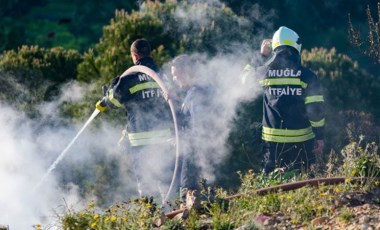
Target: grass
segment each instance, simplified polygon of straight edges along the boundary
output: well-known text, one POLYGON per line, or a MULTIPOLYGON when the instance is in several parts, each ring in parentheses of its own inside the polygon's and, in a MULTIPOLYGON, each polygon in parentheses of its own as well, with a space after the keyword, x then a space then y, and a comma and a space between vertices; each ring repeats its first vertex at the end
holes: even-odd
MULTIPOLYGON (((352 143, 342 150, 343 157, 338 166, 336 161, 335 174, 328 170, 330 163, 325 164, 324 174, 318 175, 322 177, 331 176, 343 176, 347 178, 345 182, 337 185, 321 185, 317 187, 306 186, 299 189, 285 192, 270 193, 265 195, 252 195, 252 190, 297 180, 304 179, 305 175, 301 175, 290 172, 277 171, 268 176, 257 174, 251 171, 245 174, 240 174, 241 184, 239 192, 241 196, 231 200, 226 200, 227 192, 221 188, 213 188, 213 202, 203 202, 201 211, 191 210, 186 219, 163 219, 163 210, 157 205, 153 199, 142 198, 120 204, 116 204, 105 210, 96 210, 93 202, 87 208, 79 212, 73 212, 69 210, 59 218, 61 228, 66 230, 95 229, 152 229, 159 226, 163 229, 235 229, 243 226, 250 229, 258 229, 272 216, 276 216, 289 226, 296 228, 307 226, 313 218, 336 215, 344 223, 350 222, 355 215, 343 204, 337 206, 337 201, 341 200, 347 194, 370 191, 374 189, 380 189, 380 159, 377 146, 374 142, 366 145, 359 143, 352 143), (367 180, 360 180, 354 183, 351 177, 367 177, 367 180)), ((205 188, 201 193, 206 197, 211 197, 211 188, 205 188)))
POLYGON ((354 213, 347 208, 343 208, 340 213, 339 215, 339 219, 344 222, 347 223, 349 223, 354 217, 355 216, 354 213))

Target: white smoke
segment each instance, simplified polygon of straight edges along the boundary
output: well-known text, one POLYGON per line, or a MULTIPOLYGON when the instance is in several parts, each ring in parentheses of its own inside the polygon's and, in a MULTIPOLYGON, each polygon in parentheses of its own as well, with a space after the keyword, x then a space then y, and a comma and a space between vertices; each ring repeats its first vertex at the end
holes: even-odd
POLYGON ((49 181, 42 192, 43 198, 37 196, 32 192, 32 188, 43 172, 43 160, 38 156, 38 152, 41 148, 34 141, 35 136, 33 132, 32 123, 24 115, 19 113, 6 105, 2 105, 2 113, 0 114, 1 136, 0 143, 2 147, 0 166, 0 178, 2 183, 0 197, 0 205, 3 207, 0 212, 0 223, 10 225, 11 229, 30 229, 31 225, 39 223, 39 216, 47 214, 49 207, 47 204, 52 199, 52 195, 57 192, 54 188, 56 186, 53 181, 49 181))
MULTIPOLYGON (((55 170, 36 188, 38 184, 49 167, 75 135, 83 124, 65 126, 60 123, 58 113, 58 102, 66 100, 80 100, 89 87, 81 88, 73 83, 57 101, 40 106, 42 116, 38 119, 31 119, 21 112, 5 104, 1 104, 0 123, 0 143, 1 147, 0 170, 1 191, 0 196, 0 225, 8 226, 12 229, 31 229, 33 225, 40 224, 56 227, 58 215, 62 215, 66 208, 73 207, 79 209, 88 204, 90 199, 95 201, 96 197, 89 196, 85 199, 79 195, 80 188, 70 181, 63 189, 58 180, 61 176, 55 170)), ((120 131, 106 123, 100 125, 101 129, 94 132, 93 127, 89 126, 68 151, 65 158, 57 167, 63 174, 71 172, 73 165, 84 165, 92 158, 96 158, 96 155, 90 155, 93 149, 111 145, 117 145, 117 137, 120 131)), ((92 176, 86 179, 91 180, 92 176)))
MULTIPOLYGON (((51 224, 51 220, 56 220, 55 212, 63 206, 74 207, 79 210, 91 199, 97 199, 91 195, 84 200, 79 194, 80 188, 71 181, 65 188, 60 188, 59 176, 55 170, 34 194, 33 189, 46 172, 49 167, 81 128, 81 124, 65 126, 60 123, 61 119, 57 113, 59 104, 63 101, 81 101, 91 87, 84 87, 72 82, 64 89, 62 96, 53 102, 38 106, 42 116, 38 121, 30 119, 22 113, 5 104, 1 104, 0 125, 0 144, 1 148, 0 171, 1 190, 0 195, 0 225, 9 225, 11 230, 16 229, 30 229, 32 225, 40 223, 51 224), (54 125, 43 125, 45 120, 54 125)), ((237 47, 236 52, 218 56, 210 59, 206 54, 196 54, 201 61, 199 68, 211 85, 215 86, 218 96, 210 99, 213 103, 216 114, 212 110, 210 114, 215 120, 215 130, 205 130, 201 132, 214 132, 219 134, 215 140, 197 140, 197 145, 201 148, 213 147, 217 149, 210 155, 197 154, 197 157, 202 176, 211 182, 215 180, 215 170, 225 159, 228 153, 224 145, 230 129, 230 122, 234 115, 236 106, 243 100, 249 97, 253 98, 259 94, 260 89, 246 89, 242 87, 240 77, 243 69, 249 60, 258 58, 259 42, 266 36, 263 34, 258 34, 257 38, 251 42, 257 44, 257 51, 245 52, 250 50, 251 45, 245 44, 230 44, 237 47)), ((116 154, 117 142, 121 133, 120 127, 116 127, 104 121, 100 123, 98 130, 90 125, 77 140, 57 167, 61 174, 72 174, 72 168, 80 166, 87 163, 96 156, 92 155, 97 149, 109 154, 116 154)), ((172 177, 172 168, 167 168, 168 159, 153 157, 145 166, 151 173, 147 180, 154 181, 158 178, 154 176, 172 177)), ((195 11, 187 12, 181 9, 175 13, 180 18, 189 18, 192 22, 208 24, 209 16, 203 11, 195 11)), ((120 176, 126 186, 131 179, 129 166, 121 164, 120 176)), ((136 188, 127 188, 123 191, 114 191, 110 188, 110 193, 118 200, 124 199, 123 195, 136 188)), ((94 175, 87 175, 89 181, 94 180, 94 175)), ((95 119, 102 119, 102 113, 95 119)), ((219 1, 212 1, 214 5, 219 1)), ((116 156, 123 160, 123 156, 116 156)))
MULTIPOLYGON (((215 91, 214 97, 207 100, 212 105, 208 109, 208 114, 202 114, 209 117, 213 128, 209 126, 197 127, 197 137, 191 140, 189 146, 195 147, 195 151, 188 149, 184 149, 183 152, 190 152, 195 155, 195 161, 200 168, 200 176, 204 178, 211 183, 216 180, 216 172, 229 155, 229 151, 226 147, 226 142, 232 127, 231 123, 235 115, 237 106, 243 101, 256 99, 261 93, 261 88, 257 81, 255 88, 249 88, 242 84, 242 76, 244 68, 248 63, 254 67, 262 65, 264 60, 259 53, 262 40, 271 36, 273 24, 269 20, 275 16, 275 12, 271 10, 264 12, 258 4, 253 4, 241 10, 245 17, 239 18, 239 24, 243 29, 247 25, 258 26, 257 33, 249 42, 244 38, 239 42, 226 41, 218 42, 207 41, 208 43, 219 44, 221 52, 228 50, 228 53, 222 53, 212 56, 206 53, 185 53, 193 57, 199 61, 196 66, 192 67, 192 74, 201 76, 199 81, 203 81, 215 91)), ((216 12, 207 8, 187 6, 186 4, 182 7, 177 7, 173 14, 178 27, 180 27, 175 29, 190 35, 192 30, 211 26, 216 12)), ((211 6, 216 6, 222 9, 225 5, 219 1, 211 0, 209 1, 189 1, 192 3, 206 3, 211 6)), ((237 33, 242 28, 238 26, 230 28, 230 34, 237 33)), ((170 76, 170 62, 165 67, 167 72, 166 76, 170 76)))
MULTIPOLYGON (((253 87, 248 87, 242 83, 242 76, 245 65, 248 64, 247 60, 252 59, 252 54, 246 54, 243 57, 243 54, 231 54, 225 55, 221 55, 211 58, 206 55, 198 54, 189 54, 189 56, 198 60, 197 66, 192 66, 192 76, 198 78, 198 83, 202 82, 201 85, 205 85, 209 90, 213 91, 210 98, 207 98, 207 109, 196 115, 201 117, 195 118, 205 121, 206 126, 197 126, 196 129, 197 136, 193 137, 189 143, 184 143, 187 147, 192 146, 196 150, 183 149, 183 153, 190 152, 195 155, 195 162, 200 168, 200 176, 212 184, 216 178, 216 171, 226 159, 229 153, 226 147, 226 142, 231 129, 232 123, 237 106, 242 102, 246 100, 253 100, 262 93, 261 88, 259 84, 253 87)), ((258 66, 260 61, 255 61, 258 66)), ((200 105, 194 105, 199 107, 200 105)))

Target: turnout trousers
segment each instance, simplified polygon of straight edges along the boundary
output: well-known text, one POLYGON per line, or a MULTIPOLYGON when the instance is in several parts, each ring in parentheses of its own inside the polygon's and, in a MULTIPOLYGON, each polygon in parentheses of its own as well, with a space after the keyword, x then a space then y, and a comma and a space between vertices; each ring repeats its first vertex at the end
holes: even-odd
POLYGON ((308 172, 312 164, 315 163, 315 155, 312 151, 314 146, 315 139, 311 139, 304 142, 294 143, 284 143, 270 142, 264 141, 263 146, 263 152, 264 156, 263 163, 264 173, 267 174, 274 171, 277 168, 282 168, 287 171, 296 170, 300 170, 300 172, 308 172))

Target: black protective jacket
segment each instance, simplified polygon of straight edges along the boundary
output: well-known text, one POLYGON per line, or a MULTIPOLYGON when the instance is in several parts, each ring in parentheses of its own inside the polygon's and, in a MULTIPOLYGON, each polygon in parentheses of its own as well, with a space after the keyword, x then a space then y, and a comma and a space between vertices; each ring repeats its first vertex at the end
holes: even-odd
MULTIPOLYGON (((173 126, 170 107, 168 105, 162 94, 162 91, 158 84, 149 76, 143 73, 137 72, 131 74, 114 78, 111 82, 110 89, 108 92, 108 101, 114 106, 119 107, 123 107, 127 116, 128 121, 127 126, 127 131, 131 146, 138 146, 161 143, 167 142, 172 136, 172 130, 173 126)), ((157 72, 157 68, 152 58, 148 57, 145 57, 137 61, 136 65, 141 65, 146 66, 157 72)))
POLYGON ((276 49, 272 58, 264 65, 253 70, 254 79, 258 79, 264 90, 263 105, 264 103, 263 120, 263 126, 262 139, 269 142, 288 143, 292 143, 303 142, 315 138, 318 140, 323 139, 324 115, 324 100, 321 85, 316 75, 309 69, 301 65, 299 53, 292 47, 283 46, 276 49))
POLYGON ((211 111, 209 111, 211 107, 210 108, 209 102, 210 104, 211 91, 210 87, 200 86, 193 86, 188 90, 183 102, 181 106, 182 121, 180 125, 182 127, 185 129, 189 129, 193 131, 193 132, 201 128, 205 128, 207 116, 211 111))

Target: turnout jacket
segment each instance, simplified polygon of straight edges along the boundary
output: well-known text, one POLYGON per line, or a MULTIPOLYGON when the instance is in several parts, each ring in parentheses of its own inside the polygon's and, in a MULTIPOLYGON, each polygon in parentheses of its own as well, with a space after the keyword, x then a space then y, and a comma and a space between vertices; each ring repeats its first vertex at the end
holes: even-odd
MULTIPOLYGON (((114 106, 124 108, 127 119, 127 129, 129 141, 131 146, 139 146, 152 144, 165 143, 172 137, 172 121, 170 108, 163 96, 162 91, 158 84, 149 76, 140 72, 136 72, 127 75, 114 78, 111 82, 107 97, 109 102, 114 106)), ((136 65, 141 65, 146 66, 157 72, 157 68, 152 58, 150 57, 145 57, 137 61, 136 65)))
POLYGON ((272 58, 265 63, 264 65, 253 70, 254 79, 258 80, 264 90, 263 101, 263 122, 262 139, 269 142, 288 143, 294 143, 303 142, 315 138, 318 140, 323 139, 323 128, 325 123, 324 114, 324 99, 320 82, 315 74, 307 68, 301 65, 299 53, 292 47, 285 46, 277 48, 272 58))
POLYGON ((210 123, 207 115, 211 112, 210 109, 211 109, 210 104, 211 91, 210 87, 197 85, 192 87, 188 90, 186 95, 181 106, 181 114, 182 120, 180 125, 182 129, 188 129, 193 131, 191 132, 195 132, 200 129, 204 128, 210 123))

